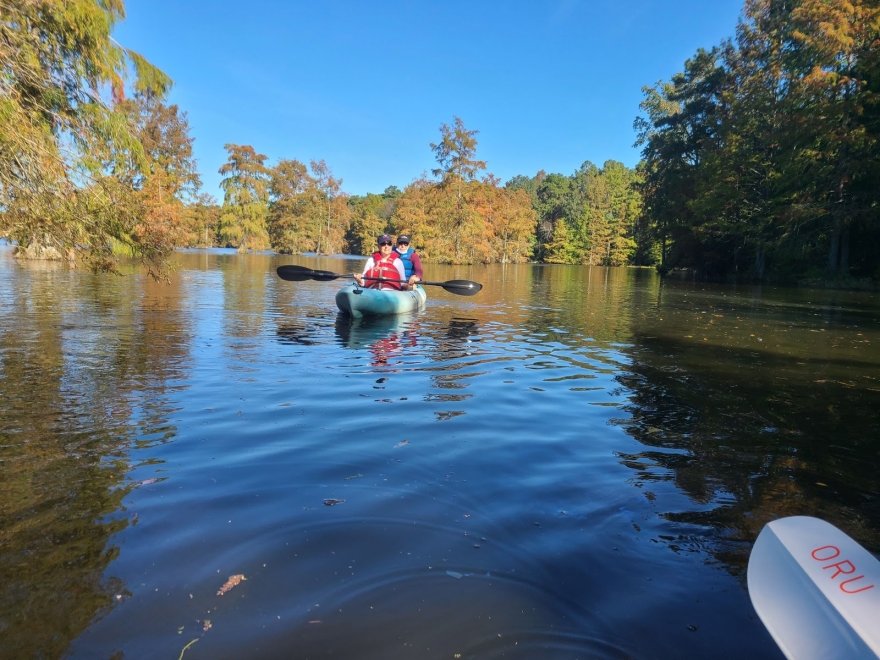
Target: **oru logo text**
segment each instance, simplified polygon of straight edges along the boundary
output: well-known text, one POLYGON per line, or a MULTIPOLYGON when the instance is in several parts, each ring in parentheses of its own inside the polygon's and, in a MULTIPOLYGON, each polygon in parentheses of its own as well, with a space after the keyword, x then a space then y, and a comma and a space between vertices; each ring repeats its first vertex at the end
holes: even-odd
POLYGON ((835 545, 825 545, 813 549, 810 554, 815 561, 820 562, 823 572, 827 571, 826 577, 835 582, 840 590, 846 594, 856 594, 875 588, 874 584, 867 579, 864 574, 860 574, 854 562, 842 557, 842 551, 835 545))

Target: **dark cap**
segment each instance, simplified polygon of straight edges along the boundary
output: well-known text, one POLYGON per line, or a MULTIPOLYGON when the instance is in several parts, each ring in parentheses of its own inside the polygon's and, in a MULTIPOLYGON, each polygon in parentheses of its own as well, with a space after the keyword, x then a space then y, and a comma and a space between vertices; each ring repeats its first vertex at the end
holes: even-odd
POLYGON ((399 243, 403 242, 404 243, 411 243, 409 235, 403 234, 402 234, 397 237, 397 242, 399 243))
POLYGON ((393 244, 393 240, 391 236, 388 234, 383 234, 377 237, 377 243, 387 242, 393 244))

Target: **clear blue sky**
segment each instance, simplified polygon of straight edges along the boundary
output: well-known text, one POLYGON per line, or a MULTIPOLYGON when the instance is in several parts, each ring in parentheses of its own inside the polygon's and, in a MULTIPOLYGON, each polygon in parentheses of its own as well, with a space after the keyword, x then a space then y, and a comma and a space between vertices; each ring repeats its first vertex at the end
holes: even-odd
POLYGON ((429 144, 438 141, 440 125, 461 117, 467 129, 478 131, 477 157, 487 162, 487 170, 503 181, 519 174, 531 176, 540 170, 570 175, 587 159, 600 166, 609 158, 633 167, 639 160, 633 127, 644 87, 671 78, 700 47, 709 48, 734 35, 743 0, 250 0, 126 0, 126 17, 113 34, 122 45, 140 52, 174 79, 170 100, 186 110, 205 191, 222 201, 217 170, 226 160, 225 143, 248 144, 267 156, 271 165, 282 159, 324 160, 347 194, 379 193, 392 184, 401 189, 436 166, 429 144))

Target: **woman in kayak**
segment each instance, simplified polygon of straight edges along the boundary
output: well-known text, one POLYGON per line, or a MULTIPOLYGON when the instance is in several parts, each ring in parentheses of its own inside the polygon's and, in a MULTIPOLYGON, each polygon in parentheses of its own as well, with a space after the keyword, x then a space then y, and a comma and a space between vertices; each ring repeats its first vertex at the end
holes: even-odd
POLYGON ((404 265, 408 287, 406 288, 411 288, 423 278, 423 271, 420 257, 414 248, 410 247, 410 235, 402 234, 397 237, 397 246, 394 250, 399 254, 404 265))
POLYGON ((390 235, 384 234, 377 238, 378 251, 373 253, 367 262, 361 274, 354 273, 354 277, 360 286, 365 286, 369 288, 400 290, 406 279, 404 266, 399 254, 393 248, 393 241, 390 235))

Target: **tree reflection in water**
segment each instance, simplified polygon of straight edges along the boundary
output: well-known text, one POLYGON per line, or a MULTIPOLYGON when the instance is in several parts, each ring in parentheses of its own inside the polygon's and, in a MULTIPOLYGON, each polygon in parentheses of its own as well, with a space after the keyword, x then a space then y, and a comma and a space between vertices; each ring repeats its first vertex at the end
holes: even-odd
MULTIPOLYGON (((633 482, 651 499, 663 481, 670 481, 700 506, 687 512, 657 511, 668 520, 693 525, 694 537, 666 539, 673 548, 708 550, 735 572, 744 571, 751 544, 765 523, 780 516, 810 513, 844 528, 868 548, 880 549, 880 538, 876 465, 876 411, 880 405, 880 392, 872 382, 872 365, 855 357, 831 356, 819 344, 828 340, 825 335, 808 344, 809 332, 793 331, 797 338, 787 347, 780 341, 753 341, 753 346, 736 346, 730 335, 735 331, 717 318, 712 330, 696 325, 704 321, 698 311, 679 336, 657 326, 635 334, 632 348, 626 351, 633 361, 617 379, 631 392, 628 419, 621 422, 647 449, 642 453, 621 455, 622 462, 637 472, 633 482), (725 342, 712 343, 718 336, 726 336, 725 342)), ((735 324, 749 329, 745 335, 755 337, 755 321, 733 313, 735 324)), ((771 323, 764 331, 786 333, 771 323)))
POLYGON ((0 518, 0 634, 5 657, 61 657, 70 640, 100 612, 128 596, 125 586, 103 572, 119 550, 109 543, 112 536, 132 523, 121 504, 126 495, 140 484, 128 482, 130 447, 169 440, 175 433, 166 395, 168 381, 181 373, 188 328, 180 307, 185 300, 179 284, 168 286, 138 277, 91 276, 38 264, 19 265, 15 276, 0 282, 6 293, 0 327, 0 518))

